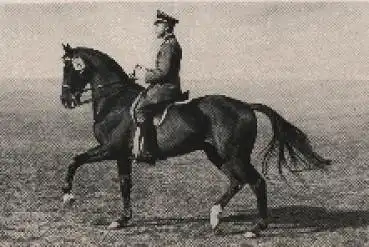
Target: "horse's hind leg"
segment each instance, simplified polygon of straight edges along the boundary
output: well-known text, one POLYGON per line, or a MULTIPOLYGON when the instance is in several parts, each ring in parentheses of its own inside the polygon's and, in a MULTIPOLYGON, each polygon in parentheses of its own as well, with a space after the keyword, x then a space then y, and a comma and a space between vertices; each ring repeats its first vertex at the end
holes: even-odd
POLYGON ((260 218, 251 228, 250 231, 245 234, 246 237, 255 237, 263 230, 267 228, 267 218, 268 216, 267 203, 266 184, 263 178, 250 163, 250 158, 243 156, 242 158, 235 158, 232 160, 225 163, 220 168, 228 178, 230 182, 229 186, 227 190, 214 205, 211 210, 210 215, 210 222, 213 229, 216 229, 220 222, 220 217, 223 210, 229 202, 243 187, 247 183, 250 185, 257 198, 257 206, 260 218))
MULTIPOLYGON (((251 164, 248 158, 246 159, 234 159, 233 161, 225 163, 222 167, 222 171, 226 174, 230 181, 230 185, 227 191, 213 207, 211 216, 213 217, 213 222, 219 223, 219 215, 222 210, 228 203, 237 192, 242 189, 247 182, 251 187, 257 198, 257 206, 260 218, 251 228, 245 235, 247 237, 255 237, 263 230, 267 229, 267 218, 268 216, 267 203, 266 184, 263 178, 256 170, 251 164)), ((214 224, 211 225, 215 228, 217 226, 214 224)))
POLYGON ((261 231, 266 229, 268 224, 267 221, 268 214, 267 203, 267 195, 266 184, 264 179, 256 169, 249 162, 246 167, 245 174, 245 180, 250 186, 257 198, 257 206, 259 214, 260 219, 251 227, 250 231, 245 234, 246 237, 256 237, 261 231))
POLYGON ((65 183, 63 187, 62 188, 63 194, 64 192, 63 198, 63 202, 66 204, 70 203, 74 201, 74 197, 71 193, 73 182, 74 177, 76 172, 78 168, 84 164, 89 163, 100 161, 107 159, 109 154, 108 152, 108 148, 105 146, 98 146, 96 147, 91 149, 86 152, 81 154, 74 157, 74 160, 68 167, 67 173, 65 179, 65 183))
POLYGON ((229 163, 226 163, 221 169, 227 176, 230 182, 230 183, 226 191, 217 201, 213 206, 211 209, 210 214, 210 223, 213 230, 215 230, 218 226, 220 222, 220 217, 223 210, 229 202, 236 194, 236 193, 242 189, 243 185, 243 184, 236 179, 232 174, 228 168, 229 163))

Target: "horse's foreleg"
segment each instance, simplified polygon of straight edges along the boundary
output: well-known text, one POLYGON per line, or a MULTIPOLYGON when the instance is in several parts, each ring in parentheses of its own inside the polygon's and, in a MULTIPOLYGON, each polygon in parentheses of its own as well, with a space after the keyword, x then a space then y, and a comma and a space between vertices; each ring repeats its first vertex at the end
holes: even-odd
POLYGON ((123 202, 123 211, 119 219, 115 221, 112 222, 108 228, 111 229, 118 229, 122 227, 127 224, 127 223, 132 217, 131 199, 130 196, 132 185, 132 180, 131 176, 132 170, 132 165, 131 160, 127 159, 123 159, 123 154, 121 157, 122 159, 117 160, 118 171, 119 175, 119 179, 121 194, 123 202))
POLYGON ((71 192, 73 184, 73 179, 77 169, 83 164, 75 161, 74 161, 68 166, 67 173, 65 179, 64 186, 62 187, 63 195, 63 203, 66 204, 70 204, 74 202, 74 197, 72 193, 71 192))
POLYGON ((72 188, 73 184, 73 180, 76 172, 78 168, 84 164, 89 163, 100 161, 107 159, 109 155, 108 148, 109 147, 103 146, 98 146, 96 147, 91 149, 86 152, 81 154, 74 157, 74 161, 68 166, 67 173, 65 179, 65 183, 63 187, 62 188, 63 194, 64 192, 63 198, 63 202, 65 203, 69 203, 74 201, 74 197, 71 193, 72 188))

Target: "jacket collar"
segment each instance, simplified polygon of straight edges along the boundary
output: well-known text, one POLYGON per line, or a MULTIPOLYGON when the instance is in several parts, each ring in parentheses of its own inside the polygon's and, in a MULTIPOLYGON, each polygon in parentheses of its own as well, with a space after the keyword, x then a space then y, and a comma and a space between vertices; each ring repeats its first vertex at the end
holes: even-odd
POLYGON ((166 35, 163 39, 162 44, 166 43, 167 42, 172 39, 175 39, 175 35, 172 33, 170 33, 166 35))
POLYGON ((164 38, 164 41, 174 38, 175 38, 175 35, 172 33, 167 34, 164 38))
POLYGON ((170 40, 175 39, 176 39, 175 35, 172 33, 170 33, 168 34, 161 39, 160 47, 165 44, 169 42, 170 40))

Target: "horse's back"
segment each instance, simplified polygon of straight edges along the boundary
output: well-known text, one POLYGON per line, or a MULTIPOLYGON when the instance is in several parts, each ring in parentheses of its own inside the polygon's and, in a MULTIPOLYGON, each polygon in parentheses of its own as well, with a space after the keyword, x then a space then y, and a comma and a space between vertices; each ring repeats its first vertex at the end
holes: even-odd
POLYGON ((241 101, 222 95, 208 95, 199 98, 195 98, 186 103, 174 104, 168 108, 167 116, 158 128, 158 141, 164 149, 170 149, 164 147, 175 146, 187 142, 195 148, 194 142, 198 144, 197 148, 201 148, 204 143, 209 143, 217 147, 220 153, 226 152, 227 143, 232 142, 232 137, 237 136, 243 137, 247 136, 253 139, 256 134, 256 117, 249 105, 241 101))
POLYGON ((249 104, 233 98, 222 95, 208 95, 198 99, 198 107, 205 117, 205 118, 210 120, 209 124, 213 131, 217 131, 234 132, 235 128, 246 128, 251 131, 255 131, 253 130, 256 129, 256 116, 254 112, 251 108, 249 104))
POLYGON ((219 119, 225 119, 225 121, 235 121, 233 120, 241 121, 245 121, 257 119, 256 118, 255 114, 248 103, 239 100, 223 95, 209 95, 194 99, 194 100, 203 114, 212 119, 218 118, 219 119))
POLYGON ((207 95, 201 97, 195 98, 187 101, 181 102, 177 102, 171 105, 167 109, 167 121, 172 121, 181 119, 188 122, 195 122, 203 126, 207 124, 209 120, 216 120, 219 124, 228 122, 241 121, 243 122, 256 120, 255 112, 251 109, 250 105, 245 102, 226 96, 222 95, 207 95))

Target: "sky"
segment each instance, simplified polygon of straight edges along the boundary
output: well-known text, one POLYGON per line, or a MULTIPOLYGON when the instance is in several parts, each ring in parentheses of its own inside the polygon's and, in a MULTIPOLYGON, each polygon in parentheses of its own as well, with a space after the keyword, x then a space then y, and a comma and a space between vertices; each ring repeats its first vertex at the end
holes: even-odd
POLYGON ((60 78, 62 74, 62 43, 69 43, 72 47, 84 46, 100 50, 112 56, 127 72, 131 72, 136 63, 153 66, 158 44, 154 36, 153 22, 158 8, 180 20, 175 32, 183 50, 183 55, 181 77, 186 80, 216 79, 227 80, 235 79, 252 80, 288 79, 321 80, 369 80, 369 2, 346 3, 296 2, 292 3, 282 2, 204 2, 200 3, 194 2, 81 2, 79 3, 35 3, 31 4, 17 3, 0 3, 0 27, 2 31, 0 38, 0 78, 60 78))

